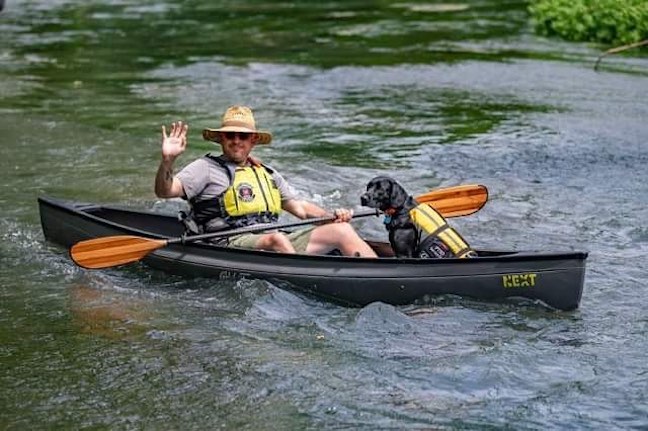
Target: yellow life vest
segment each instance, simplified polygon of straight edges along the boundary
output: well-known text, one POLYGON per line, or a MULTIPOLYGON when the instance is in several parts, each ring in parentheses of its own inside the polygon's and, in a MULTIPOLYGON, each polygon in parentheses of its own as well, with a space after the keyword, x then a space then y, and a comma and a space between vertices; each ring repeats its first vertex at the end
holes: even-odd
POLYGON ((419 204, 408 212, 413 223, 429 236, 436 237, 448 247, 455 257, 462 258, 477 256, 475 252, 455 230, 449 226, 445 218, 430 206, 425 204, 419 204))
MULTIPOLYGON (((246 218, 252 219, 259 218, 277 219, 281 211, 281 194, 271 174, 262 166, 248 166, 246 167, 236 167, 230 186, 222 196, 222 206, 225 216, 233 219, 246 218)), ((258 220, 261 222, 266 220, 258 220)))

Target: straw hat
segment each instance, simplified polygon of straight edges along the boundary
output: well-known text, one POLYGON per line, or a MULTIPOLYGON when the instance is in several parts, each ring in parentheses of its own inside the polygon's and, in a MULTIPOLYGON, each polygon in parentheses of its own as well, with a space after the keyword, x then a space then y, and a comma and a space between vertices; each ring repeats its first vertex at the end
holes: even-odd
POLYGON ((236 132, 257 133, 259 137, 257 144, 270 144, 272 137, 271 133, 266 131, 257 130, 255 124, 254 116, 250 108, 245 106, 230 106, 223 115, 221 127, 216 129, 205 128, 202 133, 204 139, 215 142, 220 143, 220 136, 219 132, 236 132))

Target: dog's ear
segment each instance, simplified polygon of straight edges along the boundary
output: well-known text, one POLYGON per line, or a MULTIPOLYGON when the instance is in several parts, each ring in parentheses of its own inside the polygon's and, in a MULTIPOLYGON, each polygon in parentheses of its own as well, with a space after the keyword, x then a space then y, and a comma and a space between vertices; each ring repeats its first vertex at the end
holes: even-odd
POLYGON ((404 206, 407 200, 408 196, 406 191, 399 183, 394 180, 391 180, 391 191, 390 195, 391 201, 391 206, 394 208, 400 208, 404 206))

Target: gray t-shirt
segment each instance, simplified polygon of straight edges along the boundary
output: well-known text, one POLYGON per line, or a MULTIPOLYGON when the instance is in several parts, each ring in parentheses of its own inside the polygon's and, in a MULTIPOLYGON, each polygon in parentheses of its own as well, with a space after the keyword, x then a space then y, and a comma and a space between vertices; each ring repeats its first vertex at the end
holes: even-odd
MULTIPOLYGON (((176 176, 181 182, 187 199, 199 201, 209 200, 221 195, 230 185, 230 180, 228 175, 224 168, 217 162, 204 155, 184 167, 176 176)), ((281 195, 282 204, 289 200, 297 199, 297 194, 295 191, 280 174, 273 169, 272 176, 276 183, 281 195)))

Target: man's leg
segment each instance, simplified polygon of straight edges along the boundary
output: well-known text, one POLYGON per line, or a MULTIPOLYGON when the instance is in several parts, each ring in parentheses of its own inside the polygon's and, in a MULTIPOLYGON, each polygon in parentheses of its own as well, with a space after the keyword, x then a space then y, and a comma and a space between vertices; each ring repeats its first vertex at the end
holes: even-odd
POLYGON ((277 232, 271 232, 273 233, 261 234, 242 234, 229 239, 229 246, 232 247, 248 249, 258 249, 288 253, 295 253, 295 250, 287 237, 283 233, 277 232))
POLYGON ((346 256, 376 257, 376 253, 373 250, 357 233, 349 223, 330 223, 316 227, 312 232, 306 251, 309 254, 324 254, 329 252, 333 249, 339 249, 342 254, 346 256))
POLYGON ((255 248, 257 249, 281 252, 286 253, 295 253, 295 249, 285 234, 278 232, 272 232, 274 233, 265 234, 260 237, 256 243, 255 248))

